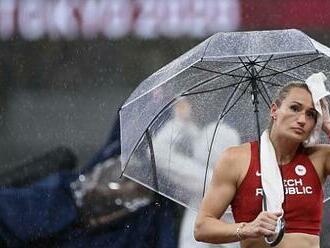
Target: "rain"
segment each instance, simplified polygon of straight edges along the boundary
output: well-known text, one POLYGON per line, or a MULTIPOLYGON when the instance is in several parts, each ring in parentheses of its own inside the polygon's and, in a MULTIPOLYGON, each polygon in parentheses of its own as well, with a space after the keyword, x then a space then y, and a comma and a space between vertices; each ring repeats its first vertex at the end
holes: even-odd
MULTIPOLYGON (((60 0, 0 0, 0 233, 0 247, 133 247, 181 248, 192 247, 240 248, 239 242, 215 245, 197 242, 193 235, 196 212, 211 179, 213 169, 219 155, 226 147, 249 141, 255 131, 255 125, 239 126, 246 119, 254 121, 254 115, 247 112, 248 107, 234 103, 246 89, 231 83, 234 76, 246 77, 244 73, 237 70, 235 63, 241 62, 228 56, 218 63, 212 54, 226 56, 227 49, 238 53, 251 47, 252 42, 242 44, 221 40, 213 47, 208 42, 211 37, 220 33, 227 37, 228 32, 238 32, 295 29, 316 41, 320 52, 323 45, 330 48, 330 2, 319 0, 280 0, 276 1, 240 0, 86 0, 79 1, 60 0), (176 158, 172 153, 176 148, 191 159, 197 150, 196 160, 183 158, 187 166, 199 163, 207 165, 196 172, 203 176, 189 175, 184 167, 172 170, 176 158), (191 113, 192 127, 175 130, 177 123, 171 121, 177 115, 191 113), (194 53, 187 54, 186 60, 179 60, 192 49, 203 57, 204 47, 210 48, 210 55, 201 61, 195 60, 194 53), (168 82, 173 86, 172 91, 181 94, 173 100, 165 87, 168 82), (235 118, 223 113, 229 109, 246 113, 235 118), (192 89, 192 80, 211 80, 206 84, 192 89), (138 126, 141 121, 149 125, 148 132, 142 133, 138 126), (210 79, 223 72, 229 73, 218 81, 210 79), (158 116, 152 107, 158 107, 163 110, 158 116), (226 90, 218 93, 219 81, 226 90), (218 98, 230 100, 227 107, 218 98), (199 141, 193 147, 190 135, 199 141), (218 115, 224 115, 216 128, 218 115), (209 93, 195 94, 213 88, 209 93), (179 93, 181 85, 187 90, 179 93), (166 124, 169 131, 161 131, 166 124), (129 133, 121 130, 129 126, 129 133), (139 100, 139 105, 128 105, 139 100), (209 100, 215 102, 213 106, 208 105, 209 100)), ((330 184, 328 179, 324 187, 323 219, 320 237, 320 248, 330 247, 330 184)), ((274 85, 282 80, 302 78, 328 65, 326 60, 317 65, 312 62, 303 72, 293 72, 272 81, 269 92, 273 95, 278 88, 274 85)), ((272 67, 262 70, 260 75, 266 77, 275 68, 299 65, 299 61, 294 58, 284 63, 275 56, 272 67)), ((270 59, 269 53, 261 56, 251 55, 261 69, 270 59)), ((230 223, 234 221, 229 207, 222 218, 230 223)), ((266 51, 273 42, 266 39, 263 44, 266 51)), ((266 113, 269 109, 262 105, 259 112, 266 113)), ((252 104, 251 95, 242 97, 252 104)), ((302 63, 315 59, 305 56, 302 63)), ((252 62, 242 55, 243 62, 252 62)), ((322 142, 330 143, 323 135, 322 142)), ((260 126, 266 127, 266 119, 260 126)))

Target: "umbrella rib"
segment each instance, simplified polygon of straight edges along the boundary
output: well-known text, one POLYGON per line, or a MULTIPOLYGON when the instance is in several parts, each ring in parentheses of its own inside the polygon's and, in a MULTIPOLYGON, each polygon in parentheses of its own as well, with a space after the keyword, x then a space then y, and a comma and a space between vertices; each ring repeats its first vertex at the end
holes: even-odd
MULTIPOLYGON (((309 55, 307 56, 313 55, 317 55, 314 53, 309 53, 311 54, 305 53, 307 54, 297 54, 280 57, 274 58, 273 57, 272 61, 283 60, 291 58, 299 57, 309 55)), ((265 62, 265 60, 260 60, 262 61, 258 61, 255 63, 265 62)), ((274 55, 275 54, 271 55, 274 56, 274 55)))
POLYGON ((267 91, 267 90, 264 85, 262 81, 261 83, 262 87, 265 93, 268 98, 268 102, 262 91, 259 87, 257 83, 257 89, 265 102, 269 109, 270 107, 271 99, 267 91))
MULTIPOLYGON (((231 99, 237 90, 239 85, 238 83, 235 88, 229 97, 229 99, 231 99)), ((231 107, 230 105, 230 107, 226 113, 234 106, 246 90, 243 91, 243 92, 234 103, 231 107)), ((229 104, 230 100, 225 104, 225 105, 222 111, 223 114, 229 104)), ((221 115, 221 118, 223 118, 223 115, 221 115)), ((248 83, 247 88, 249 85, 248 83)))
MULTIPOLYGON (((270 104, 272 101, 264 84, 265 83, 266 83, 270 84, 274 86, 274 85, 281 86, 274 83, 261 80, 259 80, 261 83, 261 85, 268 98, 269 102, 267 102, 263 94, 262 93, 261 89, 257 86, 258 90, 264 99, 264 100, 270 109, 270 104)), ((271 55, 268 60, 264 63, 259 71, 257 71, 257 75, 259 76, 261 72, 267 68, 268 68, 267 66, 272 59, 273 55, 271 55)), ((259 66, 260 66, 258 62, 256 65, 259 66)))
POLYGON ((260 76, 260 78, 262 78, 272 76, 276 76, 278 74, 288 72, 303 66, 311 63, 315 61, 320 59, 322 57, 318 57, 316 58, 311 60, 304 63, 288 69, 281 71, 277 71, 277 72, 273 74, 269 74, 264 76, 260 76))
POLYGON ((257 63, 257 59, 261 56, 259 55, 253 60, 251 60, 249 56, 245 56, 245 57, 249 62, 250 63, 257 63))
MULTIPOLYGON (((207 161, 206 170, 204 178, 203 192, 203 196, 204 196, 206 188, 206 183, 210 158, 210 156, 216 133, 221 120, 225 115, 226 114, 223 114, 228 105, 230 101, 230 100, 229 100, 222 111, 216 125, 215 130, 213 134, 208 155, 207 161)), ((222 89, 227 88, 230 86, 236 85, 235 86, 235 88, 229 97, 229 99, 233 98, 232 97, 238 89, 241 84, 247 81, 242 79, 245 77, 241 77, 240 82, 228 86, 222 87, 216 89, 194 93, 187 93, 182 95, 184 96, 191 95, 199 93, 204 93, 208 92, 222 89)), ((246 87, 242 93, 238 98, 228 110, 226 113, 228 113, 232 107, 234 107, 239 100, 246 91, 249 86, 252 83, 249 83, 246 87)), ((247 74, 247 70, 244 75, 244 76, 247 74)))
MULTIPOLYGON (((251 80, 250 82, 246 87, 241 94, 233 104, 228 110, 226 113, 232 108, 245 93, 248 87, 251 83, 251 80)), ((231 94, 229 98, 230 99, 231 99, 234 94, 237 90, 239 85, 244 82, 242 80, 241 78, 241 80, 237 86, 236 86, 234 90, 231 94)), ((230 100, 229 99, 225 105, 222 111, 223 114, 229 104, 230 100)), ((247 74, 247 71, 244 73, 247 74)), ((223 118, 222 116, 221 118, 223 118)))
MULTIPOLYGON (((203 192, 203 196, 204 196, 206 188, 206 184, 208 168, 209 166, 210 156, 213 144, 215 139, 215 135, 216 133, 221 120, 222 120, 225 115, 227 113, 228 113, 233 106, 235 106, 242 96, 244 94, 251 83, 249 83, 246 87, 243 92, 226 112, 225 114, 224 114, 223 114, 228 105, 230 101, 230 100, 227 103, 224 107, 221 114, 220 114, 216 124, 215 130, 214 130, 211 142, 210 147, 208 154, 208 156, 206 168, 206 172, 204 178, 203 192)), ((231 94, 229 98, 229 99, 233 98, 232 97, 238 89, 239 85, 238 83, 235 88, 231 94)))
MULTIPOLYGON (((282 86, 282 85, 270 82, 278 73, 282 73, 281 71, 275 68, 268 66, 266 65, 268 64, 264 64, 260 70, 258 74, 260 74, 261 71, 265 69, 267 69, 272 71, 279 72, 277 73, 272 75, 271 79, 268 81, 266 81, 262 80, 260 76, 259 76, 258 80, 265 83, 270 84, 274 86, 280 86, 278 87, 282 86)), ((287 75, 295 79, 302 80, 304 79, 301 79, 289 74, 288 72, 287 74, 284 75, 287 75)), ((262 65, 257 64, 255 65, 260 67, 262 65)), ((270 75, 266 75, 266 77, 268 76, 270 75)))
POLYGON ((245 62, 243 61, 241 57, 238 57, 241 62, 246 70, 250 75, 252 77, 253 76, 251 72, 248 67, 247 67, 245 62))
POLYGON ((123 175, 124 171, 125 171, 130 160, 133 154, 137 148, 138 144, 140 143, 143 138, 143 137, 146 133, 149 128, 150 130, 150 128, 155 121, 164 111, 165 110, 170 107, 173 103, 174 102, 178 99, 178 96, 167 103, 158 113, 150 122, 148 126, 146 127, 146 131, 144 131, 134 146, 134 147, 131 153, 130 154, 129 158, 128 158, 126 163, 125 164, 124 169, 122 171, 121 175, 123 175))
MULTIPOLYGON (((216 72, 211 70, 206 70, 208 69, 201 68, 194 66, 193 66, 194 68, 207 71, 216 73, 221 75, 217 75, 202 82, 186 90, 182 95, 187 95, 186 92, 192 91, 192 90, 201 86, 213 80, 218 78, 223 75, 225 75, 235 77, 240 77, 240 81, 243 78, 250 79, 247 77, 243 76, 238 76, 225 73, 216 72)), ((235 70, 229 71, 230 72, 243 68, 241 67, 237 68, 233 69, 235 70)), ((226 87, 232 86, 234 85, 230 85, 228 86, 223 86, 226 87)))
POLYGON ((251 84, 251 82, 249 82, 246 87, 241 94, 237 99, 230 107, 227 111, 222 113, 220 118, 222 119, 236 104, 245 93, 248 88, 251 84))
POLYGON ((186 93, 185 92, 187 92, 199 87, 207 83, 220 77, 222 75, 217 75, 204 81, 196 85, 195 85, 184 92, 182 94, 182 95, 186 93))
MULTIPOLYGON (((257 75, 259 76, 261 72, 265 69, 266 69, 266 67, 270 62, 272 59, 273 55, 271 55, 268 60, 264 63, 259 71, 257 71, 257 75)), ((255 60, 256 65, 259 66, 260 66, 259 63, 261 62, 256 62, 255 60)))
MULTIPOLYGON (((186 96, 190 95, 199 94, 210 92, 223 89, 237 85, 244 83, 250 80, 250 78, 244 76, 248 73, 246 71, 242 77, 240 77, 240 81, 237 83, 236 83, 229 85, 213 89, 201 91, 196 92, 186 93, 194 89, 199 87, 208 82, 221 76, 222 75, 218 75, 211 79, 207 81, 205 81, 190 88, 183 93, 182 92, 182 96, 186 96), (243 78, 245 78, 247 79, 243 81, 243 78)), ((237 69, 236 67, 235 71, 237 69)), ((231 72, 235 70, 230 71, 231 72)), ((244 67, 239 67, 242 68, 244 67)))
POLYGON ((216 71, 204 68, 203 68, 196 66, 190 66, 193 68, 208 72, 214 73, 217 74, 221 74, 218 76, 229 76, 241 78, 247 78, 249 77, 245 77, 233 74, 229 74, 232 72, 234 72, 238 70, 243 68, 245 66, 241 66, 229 71, 225 73, 223 73, 216 71))
POLYGON ((283 85, 275 83, 274 82, 266 81, 262 79, 258 78, 258 81, 263 82, 263 83, 278 87, 281 87, 283 85))
MULTIPOLYGON (((254 76, 259 76, 262 71, 264 70, 271 60, 273 56, 272 54, 267 60, 262 62, 263 63, 265 63, 262 66, 260 65, 261 61, 257 61, 257 59, 261 56, 258 56, 252 61, 247 55, 246 58, 249 62, 251 67, 252 66, 258 66, 262 68, 258 71, 256 71, 257 73, 258 74, 254 76)), ((248 67, 247 67, 245 62, 243 62, 243 61, 239 56, 239 58, 241 62, 249 73, 251 77, 253 76, 248 67)))
POLYGON ((220 90, 231 87, 236 86, 249 81, 249 79, 244 80, 240 81, 240 82, 225 86, 216 88, 213 89, 200 91, 188 93, 183 93, 182 96, 186 96, 198 94, 201 94, 215 91, 220 90))
POLYGON ((264 91, 268 98, 270 104, 272 101, 270 95, 266 87, 265 86, 263 81, 261 81, 261 85, 264 91))
POLYGON ((151 163, 153 178, 154 187, 156 191, 159 191, 158 181, 157 174, 156 163, 154 150, 153 145, 152 139, 150 133, 149 128, 147 128, 146 132, 146 136, 148 144, 150 151, 150 155, 151 163))
MULTIPOLYGON (((203 193, 203 197, 204 196, 206 188, 206 184, 207 174, 210 162, 211 153, 213 144, 215 139, 215 135, 218 129, 220 122, 223 117, 223 115, 221 114, 217 121, 212 137, 212 138, 209 151, 207 156, 206 171, 204 177, 203 193)), ((235 88, 231 94, 230 93, 229 99, 231 99, 237 90, 240 84, 237 84, 235 88)), ((229 100, 222 111, 223 114, 223 112, 227 107, 230 101, 231 100, 229 100)), ((235 105, 236 103, 242 95, 238 98, 238 100, 233 104, 235 105)))
MULTIPOLYGON (((264 77, 268 77, 272 76, 273 79, 277 74, 282 73, 284 74, 285 73, 276 68, 269 66, 264 69, 267 69, 278 73, 270 74, 263 76, 264 77)), ((293 78, 294 79, 303 81, 303 79, 298 77, 299 76, 292 75, 289 73, 291 69, 288 71, 286 71, 285 75, 286 75, 293 78)), ((282 86, 278 84, 277 84, 276 86, 282 86)), ((267 83, 269 82, 265 81, 263 81, 267 83)))

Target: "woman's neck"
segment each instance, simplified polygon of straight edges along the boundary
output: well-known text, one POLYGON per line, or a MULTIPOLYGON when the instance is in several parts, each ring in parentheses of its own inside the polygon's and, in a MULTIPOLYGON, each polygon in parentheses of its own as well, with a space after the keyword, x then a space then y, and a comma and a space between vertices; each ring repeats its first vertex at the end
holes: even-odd
POLYGON ((281 165, 286 164, 292 161, 292 160, 295 156, 300 144, 299 142, 290 141, 289 139, 285 137, 281 137, 281 136, 276 134, 276 132, 272 131, 270 133, 270 140, 272 143, 275 150, 275 152, 278 164, 281 165))

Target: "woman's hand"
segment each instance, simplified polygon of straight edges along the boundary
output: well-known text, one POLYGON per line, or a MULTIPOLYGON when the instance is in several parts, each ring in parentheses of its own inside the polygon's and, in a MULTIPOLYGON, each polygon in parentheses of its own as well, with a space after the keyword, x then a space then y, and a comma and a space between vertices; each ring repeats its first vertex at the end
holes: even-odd
POLYGON ((255 220, 246 224, 240 231, 240 236, 244 239, 253 238, 257 238, 265 236, 270 236, 275 235, 275 230, 277 222, 277 219, 281 217, 282 213, 261 212, 256 218, 255 220))
POLYGON ((330 139, 330 119, 329 108, 327 100, 324 97, 321 101, 322 115, 323 118, 322 129, 327 135, 330 139))

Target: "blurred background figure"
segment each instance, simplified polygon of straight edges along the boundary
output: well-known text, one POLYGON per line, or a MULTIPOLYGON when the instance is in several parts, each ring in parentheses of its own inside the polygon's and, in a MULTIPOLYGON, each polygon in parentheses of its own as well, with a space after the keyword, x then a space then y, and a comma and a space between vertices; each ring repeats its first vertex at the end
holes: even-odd
MULTIPOLYGON (((161 128, 156 128, 152 141, 155 157, 155 162, 157 170, 157 175, 159 187, 163 185, 170 185, 171 189, 179 192, 183 195, 178 198, 183 200, 181 203, 189 205, 189 201, 196 201, 197 197, 202 195, 206 171, 208 170, 208 182, 212 175, 213 166, 217 159, 217 156, 211 156, 209 162, 209 167, 207 167, 208 159, 212 138, 214 134, 216 126, 216 122, 207 123, 203 129, 199 128, 197 119, 194 115, 194 108, 188 98, 182 97, 173 103, 173 105, 166 113, 166 110, 154 126, 161 122, 161 128)), ((179 244, 179 248, 192 247, 211 247, 211 245, 204 244, 196 242, 193 236, 193 228, 197 212, 191 208, 184 211, 180 229, 179 244)), ((212 154, 220 154, 226 147, 240 144, 240 137, 238 132, 225 123, 221 122, 218 128, 212 147, 212 154)), ((217 247, 239 247, 238 243, 225 246, 218 245, 217 247)), ((230 208, 225 216, 230 221, 232 218, 230 208)))
POLYGON ((173 112, 169 115, 165 112, 164 116, 161 121, 162 125, 159 130, 155 130, 153 141, 155 160, 159 181, 159 185, 162 185, 162 179, 167 180, 163 184, 175 185, 182 190, 184 190, 187 198, 192 194, 188 192, 194 192, 198 191, 198 187, 203 183, 203 175, 205 171, 205 167, 203 167, 195 161, 194 150, 194 145, 200 133, 200 130, 193 120, 192 115, 192 107, 187 98, 182 98, 175 102, 170 111, 173 112), (182 184, 184 178, 185 183, 183 186, 182 184), (191 182, 188 185, 187 182, 191 182))
MULTIPOLYGON (((0 177, 1 181, 0 198, 0 236, 3 241, 0 246, 18 247, 23 244, 35 247, 39 244, 59 244, 63 247, 91 247, 114 246, 115 235, 130 239, 134 233, 149 241, 133 241, 142 247, 152 241, 175 248, 178 230, 181 223, 182 209, 179 205, 156 196, 150 204, 140 208, 128 222, 123 220, 115 227, 101 223, 106 212, 98 212, 89 204, 95 215, 83 215, 85 220, 95 219, 98 225, 86 227, 87 221, 81 222, 81 208, 77 204, 77 197, 72 195, 72 182, 82 187, 84 178, 93 182, 100 182, 101 188, 93 188, 100 192, 106 184, 106 177, 97 177, 102 164, 114 164, 120 153, 119 129, 114 127, 112 133, 116 138, 107 137, 110 127, 117 119, 117 111, 121 104, 141 81, 215 32, 298 28, 325 45, 330 46, 330 2, 321 0, 279 0, 275 2, 271 0, 119 0, 87 0, 81 1, 59 0, 0 0, 0 177), (141 227, 158 226, 147 235, 141 227), (168 237, 169 243, 160 241, 168 237), (161 225, 170 227, 161 230, 161 225)), ((186 151, 195 153, 194 163, 205 162, 206 146, 197 150, 185 147, 186 151)), ((330 247, 330 235, 321 235, 322 247, 330 247)), ((322 233, 329 233, 329 217, 324 222, 322 233)), ((203 135, 209 132, 194 120, 195 125, 203 135)), ((104 201, 103 194, 99 200, 90 198, 90 203, 104 201)), ((324 215, 328 213, 330 201, 327 201, 324 215)), ((229 139, 222 142, 227 145, 229 139)), ((84 196, 92 195, 91 191, 84 196)))
MULTIPOLYGON (((193 234, 194 230, 194 225, 197 213, 196 210, 191 209, 187 209, 184 214, 181 226, 179 240, 179 248, 183 248, 194 247, 198 248, 219 247, 219 248, 223 247, 234 248, 239 247, 239 243, 227 244, 221 245, 217 245, 201 243, 196 241, 193 234)), ((236 145, 240 144, 240 137, 238 132, 234 129, 225 123, 220 123, 214 140, 212 153, 218 155, 227 147, 236 145)), ((207 164, 209 149, 211 142, 216 126, 216 122, 211 122, 204 127, 201 131, 200 134, 194 144, 194 151, 195 157, 199 164, 203 165, 207 164)), ((211 156, 209 162, 209 171, 208 175, 207 182, 209 182, 212 176, 212 171, 216 161, 218 157, 214 156, 211 156)), ((227 222, 233 222, 233 217, 230 209, 228 209, 224 217, 227 222)))

